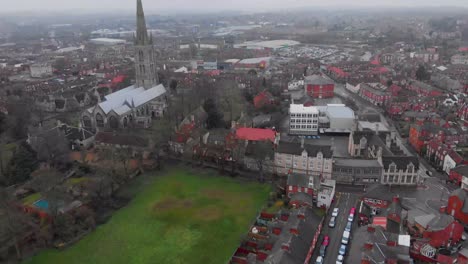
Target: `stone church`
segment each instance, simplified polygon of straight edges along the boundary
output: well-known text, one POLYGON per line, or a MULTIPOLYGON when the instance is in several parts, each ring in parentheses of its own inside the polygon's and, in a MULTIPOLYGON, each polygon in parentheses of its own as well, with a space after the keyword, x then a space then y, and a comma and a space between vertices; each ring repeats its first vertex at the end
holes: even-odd
POLYGON ((152 35, 148 36, 144 14, 141 0, 137 0, 137 27, 135 41, 135 61, 136 83, 133 85, 108 95, 104 97, 104 101, 84 111, 81 118, 83 127, 95 130, 101 131, 105 129, 114 129, 125 128, 131 125, 134 126, 147 127, 151 126, 152 119, 163 115, 167 106, 166 88, 159 83, 155 61, 155 53, 153 45, 152 35))

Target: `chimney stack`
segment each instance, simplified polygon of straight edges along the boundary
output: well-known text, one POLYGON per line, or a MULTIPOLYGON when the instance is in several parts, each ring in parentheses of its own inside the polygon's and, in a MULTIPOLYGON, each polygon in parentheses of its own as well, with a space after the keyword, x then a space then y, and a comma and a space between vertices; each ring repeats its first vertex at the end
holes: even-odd
POLYGON ((379 123, 376 123, 375 126, 375 131, 376 135, 379 135, 379 123))

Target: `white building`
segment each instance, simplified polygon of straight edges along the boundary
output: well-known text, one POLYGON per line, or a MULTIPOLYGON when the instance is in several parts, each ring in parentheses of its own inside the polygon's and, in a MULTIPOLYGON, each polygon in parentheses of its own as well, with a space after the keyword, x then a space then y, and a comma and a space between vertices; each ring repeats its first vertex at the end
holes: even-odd
POLYGON ((445 155, 444 161, 443 164, 443 169, 446 173, 448 175, 450 174, 450 170, 456 167, 457 165, 457 163, 452 156, 458 155, 457 154, 453 152, 449 152, 449 154, 445 155))
POLYGON ((311 106, 307 107, 302 104, 291 104, 289 112, 290 118, 290 134, 301 135, 318 135, 318 126, 319 112, 317 107, 311 106))
POLYGON ((451 57, 451 63, 454 64, 461 64, 468 65, 468 55, 457 54, 451 57))
POLYGON ((126 44, 126 40, 121 39, 105 38, 97 38, 93 39, 90 39, 90 43, 98 45, 108 45, 112 46, 115 45, 119 45, 126 44))
POLYGON ((335 192, 336 181, 334 180, 324 180, 320 185, 319 192, 318 190, 317 197, 317 207, 324 207, 328 209, 331 206, 335 192))
POLYGON ((30 67, 30 74, 32 78, 39 78, 48 77, 53 75, 53 71, 52 67, 50 63, 35 63, 37 64, 32 64, 30 67))
POLYGON ((304 139, 302 143, 286 142, 280 141, 276 148, 274 162, 277 174, 282 175, 286 175, 290 173, 305 175, 319 176, 330 179, 332 175, 333 157, 333 153, 330 146, 323 146, 304 144, 304 139))
POLYGON ((324 128, 325 132, 351 132, 354 125, 355 119, 355 115, 353 110, 343 104, 329 104, 326 106, 322 106, 318 107, 320 114, 320 127, 324 128))
POLYGON ((419 183, 419 179, 420 175, 419 170, 419 161, 417 157, 411 156, 391 156, 387 157, 379 157, 378 161, 383 167, 383 171, 382 175, 381 184, 390 185, 415 185, 419 183))

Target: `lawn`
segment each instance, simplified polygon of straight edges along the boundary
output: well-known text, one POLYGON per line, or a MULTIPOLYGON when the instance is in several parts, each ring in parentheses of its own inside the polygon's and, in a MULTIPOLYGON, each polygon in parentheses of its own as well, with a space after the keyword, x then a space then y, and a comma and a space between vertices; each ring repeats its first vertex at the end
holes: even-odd
POLYGON ((174 169, 159 177, 153 177, 151 182, 136 196, 128 206, 116 212, 108 223, 99 227, 95 231, 73 246, 63 251, 51 250, 44 251, 32 259, 25 262, 30 264, 43 263, 91 263, 95 264, 106 263, 138 264, 143 263, 226 263, 237 247, 243 234, 246 234, 257 213, 266 202, 270 188, 264 185, 249 183, 239 183, 232 179, 212 174, 196 175, 184 169, 174 169))

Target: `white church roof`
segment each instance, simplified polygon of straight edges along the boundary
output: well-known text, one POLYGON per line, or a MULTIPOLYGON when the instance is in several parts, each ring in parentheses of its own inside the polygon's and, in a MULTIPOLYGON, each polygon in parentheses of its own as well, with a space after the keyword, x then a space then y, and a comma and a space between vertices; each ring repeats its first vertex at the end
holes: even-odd
POLYGON ((135 86, 130 86, 121 90, 105 96, 106 101, 99 104, 99 105, 106 115, 113 110, 120 115, 125 113, 131 110, 130 106, 131 107, 137 107, 142 105, 160 96, 166 92, 165 87, 161 84, 156 86, 147 90, 146 91, 143 87, 135 88, 135 86))

